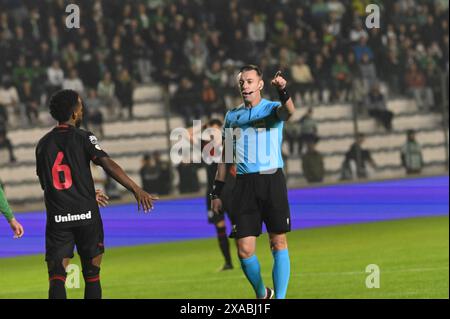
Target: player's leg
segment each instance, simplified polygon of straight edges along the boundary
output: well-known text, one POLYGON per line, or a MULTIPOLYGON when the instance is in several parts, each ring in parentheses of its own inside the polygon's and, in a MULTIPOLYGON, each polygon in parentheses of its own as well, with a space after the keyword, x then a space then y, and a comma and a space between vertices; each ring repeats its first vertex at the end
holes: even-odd
POLYGON ((256 191, 255 186, 257 183, 256 177, 252 174, 251 176, 237 177, 232 196, 233 200, 231 206, 233 227, 231 237, 236 239, 238 255, 244 273, 254 289, 257 298, 265 298, 268 291, 265 286, 261 274, 261 269, 259 261, 255 254, 256 246, 256 238, 261 234, 262 228, 262 218, 256 198, 256 191))
POLYGON ((226 231, 226 226, 224 216, 224 214, 221 214, 222 218, 215 224, 219 246, 223 255, 225 260, 225 264, 222 269, 223 270, 228 270, 233 268, 230 251, 230 247, 229 242, 226 231))
POLYGON ((267 228, 269 235, 270 244, 274 260, 273 269, 272 273, 275 292, 276 299, 285 299, 290 276, 290 261, 287 242, 286 233, 291 230, 290 212, 287 194, 287 190, 285 178, 282 171, 278 170, 275 174, 268 176, 270 186, 269 189, 269 197, 265 204, 263 218, 267 228))
POLYGON ((264 284, 261 274, 261 269, 259 261, 255 254, 256 246, 256 236, 247 236, 249 237, 240 238, 236 240, 239 259, 240 259, 241 266, 248 280, 251 284, 255 292, 257 298, 265 298, 267 294, 267 290, 264 284))
POLYGON ((230 249, 228 238, 226 233, 225 216, 223 213, 219 214, 215 214, 211 209, 211 201, 209 195, 210 191, 208 191, 206 195, 206 205, 208 212, 208 223, 215 225, 217 237, 220 249, 223 255, 225 260, 225 264, 221 270, 227 270, 233 268, 231 260, 230 249))
POLYGON ((244 214, 239 213, 233 217, 233 229, 231 237, 235 237, 239 260, 243 271, 254 290, 257 298, 266 298, 269 290, 265 286, 261 274, 261 269, 259 261, 255 253, 256 249, 256 239, 261 233, 262 222, 260 214, 255 211, 252 213, 248 212, 244 214))
POLYGON ((284 299, 286 296, 290 275, 290 259, 288 250, 287 239, 286 234, 269 233, 270 244, 274 260, 272 274, 275 292, 275 297, 278 299, 284 299))
POLYGON ((66 278, 67 276, 66 269, 70 262, 70 258, 65 258, 61 259, 52 259, 47 261, 47 265, 49 277, 49 286, 48 299, 67 299, 66 291, 65 286, 66 278))
POLYGON ((234 188, 229 186, 231 185, 226 185, 222 191, 221 200, 222 198, 222 205, 223 214, 221 214, 221 219, 217 221, 216 225, 217 233, 219 238, 219 242, 226 262, 224 266, 223 270, 233 269, 232 261, 231 257, 229 240, 227 234, 226 224, 225 219, 225 212, 231 220, 232 194, 232 189, 234 188))
POLYGON ((88 225, 79 227, 75 233, 75 240, 78 253, 81 259, 83 276, 85 283, 85 299, 102 299, 102 289, 100 279, 100 267, 102 258, 104 251, 104 238, 103 225, 101 220, 100 220, 88 225))
POLYGON ((46 226, 46 255, 45 259, 47 263, 49 283, 48 299, 67 299, 65 284, 67 275, 66 270, 71 258, 73 258, 73 252, 75 243, 73 234, 70 229, 57 229, 46 226))
POLYGON ((100 280, 100 267, 103 255, 103 253, 93 258, 88 258, 82 257, 81 259, 83 272, 83 276, 85 281, 85 292, 84 299, 102 299, 102 290, 100 280))

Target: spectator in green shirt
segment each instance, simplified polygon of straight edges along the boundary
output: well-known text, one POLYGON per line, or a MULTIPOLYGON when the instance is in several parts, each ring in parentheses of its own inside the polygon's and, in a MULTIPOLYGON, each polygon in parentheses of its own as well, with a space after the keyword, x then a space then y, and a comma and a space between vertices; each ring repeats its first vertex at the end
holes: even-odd
POLYGON ((346 64, 342 55, 338 54, 336 57, 336 60, 332 67, 332 75, 334 87, 334 97, 336 101, 342 101, 347 99, 348 92, 351 86, 351 75, 350 70, 347 64, 346 64))
POLYGON ((401 159, 402 165, 405 169, 407 174, 420 174, 424 164, 423 159, 422 150, 420 145, 416 139, 416 134, 414 130, 408 130, 407 135, 407 141, 403 146, 401 150, 401 159))

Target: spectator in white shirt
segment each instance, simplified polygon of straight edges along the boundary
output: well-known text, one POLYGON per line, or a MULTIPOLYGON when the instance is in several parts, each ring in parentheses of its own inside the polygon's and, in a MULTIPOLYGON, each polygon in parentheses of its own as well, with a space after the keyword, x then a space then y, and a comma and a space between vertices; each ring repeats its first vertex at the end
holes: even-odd
POLYGON ((61 89, 63 84, 64 78, 64 73, 60 66, 60 64, 58 60, 54 60, 51 66, 47 69, 47 73, 49 85, 49 96, 55 92, 61 89))
POLYGON ((253 42, 257 45, 259 45, 263 44, 266 39, 266 28, 265 24, 261 15, 257 14, 256 13, 253 17, 252 21, 248 23, 247 30, 249 40, 253 42))
POLYGON ((17 89, 13 85, 11 79, 5 77, 0 84, 0 120, 2 120, 6 123, 13 124, 10 115, 15 115, 20 116, 19 102, 20 102, 18 93, 17 89))
POLYGON ((350 40, 352 43, 356 43, 360 41, 361 38, 365 38, 367 39, 369 38, 368 34, 364 29, 361 23, 362 22, 356 22, 355 28, 353 28, 350 32, 350 37, 349 35, 350 40))
POLYGON ((299 93, 303 99, 305 94, 311 92, 313 88, 314 78, 312 74, 311 70, 308 64, 306 64, 306 60, 304 56, 300 55, 302 56, 298 56, 295 62, 291 67, 291 76, 293 81, 292 86, 294 94, 299 93))
POLYGON ((114 117, 118 116, 121 110, 119 110, 119 104, 118 100, 116 96, 116 89, 115 84, 112 80, 112 76, 110 72, 106 72, 104 76, 102 81, 99 82, 97 89, 97 94, 101 101, 110 111, 109 113, 114 117))
POLYGON ((63 81, 63 89, 67 89, 76 91, 77 92, 82 96, 84 95, 84 86, 81 80, 78 76, 78 74, 76 70, 72 68, 69 72, 69 78, 68 78, 63 81))

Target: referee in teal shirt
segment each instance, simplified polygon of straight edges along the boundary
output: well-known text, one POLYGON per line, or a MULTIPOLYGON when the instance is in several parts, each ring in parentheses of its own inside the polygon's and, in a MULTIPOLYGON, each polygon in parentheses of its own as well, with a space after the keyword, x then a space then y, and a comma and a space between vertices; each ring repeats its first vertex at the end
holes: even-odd
POLYGON ((254 289, 257 298, 270 299, 274 297, 278 299, 285 299, 290 275, 290 262, 288 250, 286 233, 291 230, 290 212, 287 195, 286 181, 282 170, 284 165, 281 152, 283 123, 292 116, 295 110, 295 106, 286 89, 286 81, 279 71, 270 83, 278 90, 280 102, 270 101, 262 98, 261 94, 264 84, 261 71, 257 65, 247 65, 242 67, 238 76, 239 87, 244 103, 226 114, 223 129, 223 161, 218 166, 214 188, 211 194, 213 212, 217 213, 221 211, 222 204, 219 197, 224 184, 227 162, 235 162, 237 170, 236 184, 233 190, 233 202, 230 212, 230 216, 233 226, 231 237, 236 239, 239 257, 243 271, 254 289), (270 244, 274 259, 273 274, 274 290, 265 286, 261 274, 259 261, 255 254, 256 246, 256 238, 262 233, 262 222, 266 225, 269 234, 270 244))

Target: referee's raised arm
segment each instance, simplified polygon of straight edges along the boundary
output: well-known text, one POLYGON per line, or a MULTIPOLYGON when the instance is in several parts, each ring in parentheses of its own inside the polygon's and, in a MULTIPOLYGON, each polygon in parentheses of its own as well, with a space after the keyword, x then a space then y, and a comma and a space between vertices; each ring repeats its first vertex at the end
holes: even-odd
POLYGON ((280 120, 284 121, 288 121, 295 112, 295 106, 292 99, 289 94, 286 88, 287 86, 287 82, 282 76, 279 70, 275 75, 271 82, 271 83, 277 90, 280 98, 281 106, 277 110, 277 115, 280 120))

